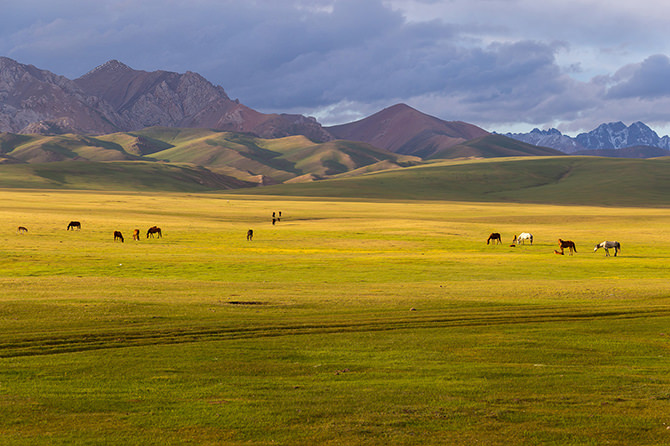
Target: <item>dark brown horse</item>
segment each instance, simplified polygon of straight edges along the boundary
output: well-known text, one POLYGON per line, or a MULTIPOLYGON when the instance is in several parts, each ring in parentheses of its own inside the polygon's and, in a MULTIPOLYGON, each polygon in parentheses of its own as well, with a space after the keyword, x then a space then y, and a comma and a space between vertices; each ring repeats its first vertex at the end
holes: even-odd
POLYGON ((569 249, 569 255, 573 255, 573 251, 576 252, 576 247, 574 242, 569 240, 563 240, 559 238, 558 240, 559 244, 560 252, 562 254, 564 253, 564 249, 569 249))
POLYGON ((497 245, 498 244, 502 243, 501 239, 501 235, 498 233, 491 233, 488 239, 487 240, 487 246, 491 241, 496 242, 497 245))
POLYGON ((81 230, 81 223, 78 221, 72 221, 68 224, 67 229, 68 230, 72 229, 73 230, 78 229, 76 230, 81 230))
POLYGON ((119 231, 114 231, 114 241, 120 240, 123 244, 124 240, 122 233, 119 231))
POLYGON ((139 229, 135 229, 133 232, 133 240, 135 240, 139 241, 140 239, 140 231, 139 229))
POLYGON ((23 226, 18 226, 17 233, 23 233, 28 232, 27 228, 23 226))
POLYGON ((251 229, 249 229, 247 233, 247 239, 248 241, 252 241, 253 237, 253 230, 251 229))
POLYGON ((162 233, 160 228, 156 226, 152 226, 154 227, 149 228, 147 232, 147 238, 149 238, 149 236, 154 237, 155 234, 157 238, 161 238, 162 237, 162 233))

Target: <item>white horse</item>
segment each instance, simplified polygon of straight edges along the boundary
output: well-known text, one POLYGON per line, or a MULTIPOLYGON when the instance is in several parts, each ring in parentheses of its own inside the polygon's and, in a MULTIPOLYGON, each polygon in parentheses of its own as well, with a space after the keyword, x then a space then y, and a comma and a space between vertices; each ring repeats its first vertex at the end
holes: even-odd
POLYGON ((618 255, 616 254, 621 252, 621 247, 619 242, 617 241, 603 241, 602 243, 595 245, 594 252, 595 252, 600 248, 604 248, 605 252, 606 252, 606 256, 609 256, 609 249, 613 248, 615 249, 614 253, 614 257, 618 255))
POLYGON ((531 245, 533 244, 533 235, 529 233, 526 232, 522 232, 518 237, 516 235, 513 241, 513 243, 517 243, 521 244, 525 242, 525 240, 529 240, 531 245))

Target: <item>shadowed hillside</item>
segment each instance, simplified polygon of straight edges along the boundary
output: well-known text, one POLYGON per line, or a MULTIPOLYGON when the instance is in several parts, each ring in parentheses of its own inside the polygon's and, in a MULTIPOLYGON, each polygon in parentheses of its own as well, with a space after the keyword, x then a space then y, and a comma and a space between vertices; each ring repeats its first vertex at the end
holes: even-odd
POLYGON ((152 162, 87 162, 66 161, 62 162, 27 164, 0 165, 0 188, 37 188, 60 189, 101 190, 192 192, 235 189, 255 186, 255 184, 241 181, 234 178, 212 172, 203 168, 165 164, 152 162))
POLYGON ((488 135, 446 148, 437 150, 428 159, 479 158, 491 158, 504 157, 527 156, 562 156, 564 153, 554 149, 536 146, 529 144, 500 135, 494 134, 488 135))
MULTIPOLYGON (((364 143, 345 141, 332 141, 325 143, 315 143, 303 136, 293 136, 276 139, 261 139, 248 134, 189 128, 184 129, 160 127, 152 127, 137 132, 117 133, 95 137, 72 135, 45 136, 4 133, 0 134, 0 164, 40 164, 71 161, 90 162, 137 161, 148 163, 178 164, 239 180, 237 187, 273 184, 285 182, 310 181, 336 176, 370 166, 372 170, 392 169, 419 163, 419 158, 391 153, 364 143)), ((82 175, 86 169, 78 169, 82 175)), ((24 183, 30 179, 25 178, 20 183, 24 183)), ((211 189, 217 189, 214 182, 211 189)), ((118 171, 118 163, 113 171, 118 171)), ((28 169, 25 173, 35 172, 28 169)))
POLYGON ((479 160, 446 161, 399 170, 367 174, 356 177, 328 180, 315 183, 276 186, 243 191, 248 194, 375 199, 476 201, 598 205, 647 206, 670 206, 670 158, 642 160, 563 156, 540 158, 533 157, 479 160))

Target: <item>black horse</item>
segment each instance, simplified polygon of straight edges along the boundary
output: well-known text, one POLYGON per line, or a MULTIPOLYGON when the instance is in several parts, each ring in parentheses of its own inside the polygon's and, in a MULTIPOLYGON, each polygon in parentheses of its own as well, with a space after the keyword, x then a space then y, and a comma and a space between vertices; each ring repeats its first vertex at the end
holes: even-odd
POLYGON ((68 230, 73 230, 78 229, 76 230, 81 230, 81 223, 78 221, 72 221, 68 224, 67 229, 68 230))

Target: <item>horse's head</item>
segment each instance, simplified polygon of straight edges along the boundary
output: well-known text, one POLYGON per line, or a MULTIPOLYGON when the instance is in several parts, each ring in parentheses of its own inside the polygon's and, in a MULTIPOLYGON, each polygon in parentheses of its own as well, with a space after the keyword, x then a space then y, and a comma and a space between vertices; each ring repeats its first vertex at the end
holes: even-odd
POLYGON ((593 252, 596 252, 601 246, 601 244, 596 244, 594 248, 593 252))

